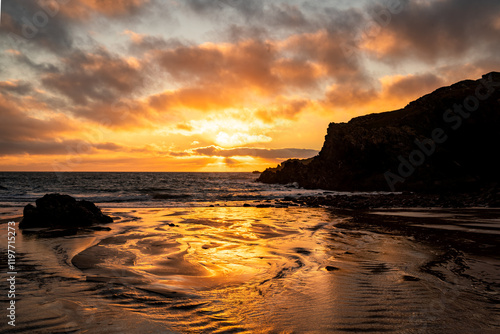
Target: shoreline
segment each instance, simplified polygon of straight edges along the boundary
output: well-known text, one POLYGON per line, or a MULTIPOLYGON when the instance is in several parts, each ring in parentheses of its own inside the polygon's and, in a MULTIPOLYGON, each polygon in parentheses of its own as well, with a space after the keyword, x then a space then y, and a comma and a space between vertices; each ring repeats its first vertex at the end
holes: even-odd
MULTIPOLYGON (((500 208, 482 207, 454 207, 400 206, 401 203, 411 203, 404 200, 394 201, 393 207, 384 207, 364 205, 355 205, 361 203, 356 199, 347 203, 352 204, 339 207, 323 205, 308 205, 311 201, 316 204, 322 198, 310 197, 305 199, 299 198, 292 202, 298 204, 290 206, 279 204, 287 201, 278 202, 277 205, 226 207, 222 206, 208 207, 186 207, 126 208, 122 207, 110 208, 104 208, 103 212, 112 215, 115 219, 114 223, 119 223, 123 221, 123 215, 127 216, 131 214, 136 215, 142 211, 146 212, 164 210, 184 210, 187 215, 192 211, 231 208, 254 210, 269 210, 273 209, 292 210, 299 210, 320 208, 350 219, 343 223, 350 229, 363 229, 374 232, 396 234, 432 244, 438 245, 444 242, 451 246, 464 249, 489 256, 500 254, 500 208)), ((17 224, 22 220, 22 216, 6 218, 0 218, 0 226, 14 220, 17 224)), ((364 196, 355 195, 351 197, 361 197, 364 201, 360 204, 371 204, 375 203, 364 196)), ((51 231, 51 228, 41 230, 51 231)), ((93 229, 85 229, 89 232, 93 229)))
POLYGON ((277 203, 292 205, 303 205, 311 207, 326 207, 342 209, 354 209, 360 210, 378 208, 470 208, 475 207, 496 208, 500 208, 500 196, 497 188, 482 192, 458 193, 445 193, 441 194, 421 193, 408 193, 410 192, 370 195, 330 194, 326 191, 324 196, 303 196, 296 198, 286 197, 277 203))

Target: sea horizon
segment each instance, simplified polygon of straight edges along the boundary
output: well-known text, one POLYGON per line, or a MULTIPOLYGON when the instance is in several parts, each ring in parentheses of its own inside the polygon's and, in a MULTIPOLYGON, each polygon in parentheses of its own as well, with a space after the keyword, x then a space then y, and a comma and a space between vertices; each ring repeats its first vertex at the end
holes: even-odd
POLYGON ((293 183, 282 185, 272 185, 256 182, 257 175, 246 172, 67 172, 59 174, 52 172, 0 172, 0 184, 3 188, 0 192, 0 208, 23 207, 28 204, 34 204, 35 200, 48 193, 59 193, 94 202, 101 207, 157 207, 207 206, 214 205, 218 206, 269 205, 282 205, 278 202, 286 197, 295 198, 302 196, 316 196, 328 194, 382 194, 386 192, 338 192, 320 189, 304 189, 293 183))

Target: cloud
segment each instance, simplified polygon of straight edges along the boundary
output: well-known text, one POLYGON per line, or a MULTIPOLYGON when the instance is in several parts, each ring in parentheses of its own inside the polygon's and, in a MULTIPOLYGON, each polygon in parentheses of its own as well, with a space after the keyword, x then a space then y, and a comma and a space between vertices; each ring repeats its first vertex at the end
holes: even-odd
POLYGON ((276 98, 276 106, 269 108, 261 109, 256 112, 256 117, 257 117, 267 123, 272 123, 279 119, 285 119, 292 120, 296 118, 307 106, 311 104, 310 100, 306 99, 296 99, 276 98))
POLYGON ((32 155, 60 155, 77 156, 88 155, 94 153, 98 150, 117 151, 124 149, 121 146, 113 143, 99 143, 95 144, 80 140, 72 139, 74 140, 40 140, 18 141, 11 141, 5 142, 0 140, 0 155, 23 155, 27 154, 32 155))
POLYGON ((86 154, 94 153, 98 150, 109 150, 116 151, 122 149, 122 146, 114 143, 92 143, 76 139, 67 138, 80 134, 77 132, 82 130, 81 125, 63 114, 52 113, 45 104, 38 99, 33 99, 36 93, 32 89, 31 85, 21 82, 5 82, 0 82, 0 155, 19 155, 30 154, 39 155, 68 154, 72 151, 82 152, 86 154), (45 112, 42 117, 35 117, 31 115, 33 109, 45 112))
POLYGON ((231 94, 232 89, 215 82, 213 85, 206 85, 182 87, 173 91, 166 91, 162 93, 150 96, 148 99, 149 106, 160 112, 169 112, 185 108, 209 111, 234 107, 238 101, 238 94, 231 94))
POLYGON ((130 98, 117 96, 115 101, 99 101, 83 105, 77 105, 68 109, 76 116, 87 119, 102 126, 119 130, 128 130, 142 128, 154 128, 155 124, 167 121, 169 114, 163 115, 159 115, 148 107, 148 102, 139 99, 135 100, 130 98))
POLYGON ((433 73, 424 73, 420 74, 403 76, 400 75, 392 77, 387 80, 381 79, 385 86, 384 93, 393 96, 397 96, 403 98, 419 96, 427 94, 440 87, 446 84, 443 78, 433 73))
POLYGON ((260 0, 249 1, 243 0, 186 0, 185 2, 192 11, 200 15, 218 15, 223 9, 226 14, 228 10, 235 11, 248 20, 254 17, 258 17, 264 13, 264 1, 260 0))
POLYGON ((224 162, 227 166, 234 167, 239 166, 240 164, 237 160, 226 157, 224 160, 224 162))
POLYGON ((273 145, 319 147, 327 121, 346 121, 354 116, 402 107, 410 101, 439 87, 467 78, 473 79, 499 67, 500 2, 491 0, 420 0, 410 2, 403 12, 391 16, 390 22, 377 30, 370 15, 385 8, 368 1, 356 2, 251 1, 241 0, 188 0, 180 2, 163 2, 155 0, 76 0, 43 9, 39 1, 4 1, 0 38, 0 49, 7 49, 0 56, 0 139, 2 152, 23 152, 31 154, 64 154, 65 145, 78 145, 78 139, 95 131, 95 125, 117 139, 116 143, 93 143, 90 152, 98 155, 100 151, 155 154, 191 158, 182 160, 210 160, 216 165, 225 159, 228 166, 259 159, 283 159, 315 155, 315 150, 250 148, 272 141, 273 145), (130 137, 140 140, 142 145, 165 141, 164 149, 141 150, 129 148, 130 137), (166 32, 173 24, 156 19, 175 12, 182 25, 166 32), (349 54, 349 47, 354 47, 355 57, 349 54), (301 129, 302 137, 295 136, 297 129, 301 129), (24 39, 22 31, 33 36, 24 39))
POLYGON ((32 60, 22 52, 16 50, 12 50, 12 57, 18 62, 27 66, 28 68, 37 72, 44 73, 56 73, 60 70, 55 65, 47 62, 41 63, 37 63, 32 60))
MULTIPOLYGON (((228 158, 233 157, 240 157, 247 156, 268 159, 278 159, 301 158, 309 158, 318 154, 318 150, 290 148, 276 149, 254 148, 245 147, 228 149, 215 146, 210 146, 206 147, 196 148, 182 153, 188 153, 191 155, 197 155, 228 158)), ((175 156, 181 152, 170 152, 170 154, 175 156)))
POLYGON ((183 45, 176 48, 156 52, 156 58, 159 65, 175 79, 181 82, 190 83, 195 82, 202 85, 212 85, 216 83, 228 87, 236 85, 252 89, 256 93, 266 94, 278 90, 283 86, 278 77, 272 74, 272 66, 277 56, 276 52, 269 43, 255 40, 250 40, 234 44, 221 44, 183 45))
POLYGON ((361 114, 366 113, 367 109, 362 108, 377 108, 374 110, 369 110, 369 112, 377 112, 386 111, 391 109, 404 107, 408 102, 427 94, 442 86, 450 84, 458 80, 463 80, 463 77, 453 78, 444 68, 433 73, 426 72, 413 74, 386 76, 379 79, 378 88, 374 88, 354 87, 349 89, 344 86, 338 85, 334 85, 330 86, 322 103, 328 108, 344 108, 346 109, 359 108, 361 114))
POLYGON ((0 140, 5 143, 10 141, 29 140, 36 138, 45 139, 50 138, 74 131, 76 127, 73 120, 64 115, 57 114, 47 115, 42 118, 37 118, 31 115, 31 110, 48 111, 48 106, 40 99, 34 99, 32 95, 34 92, 29 84, 21 82, 0 82, 0 140))
POLYGON ((116 0, 112 1, 92 0, 80 0, 78 1, 73 1, 76 3, 69 6, 72 16, 77 13, 81 15, 88 15, 88 13, 99 13, 108 17, 120 18, 121 17, 128 17, 141 14, 143 9, 155 1, 147 0, 116 0))
POLYGON ((30 83, 18 80, 14 80, 16 81, 8 81, 0 82, 0 91, 4 92, 13 93, 19 95, 26 95, 32 92, 33 88, 31 84, 30 83))
POLYGON ((123 20, 128 20, 146 13, 148 8, 161 8, 165 14, 167 8, 155 0, 117 0, 113 1, 91 0, 77 0, 65 1, 47 0, 43 1, 21 0, 15 1, 4 1, 2 8, 2 23, 0 27, 0 41, 10 43, 18 48, 22 47, 34 51, 39 52, 41 48, 58 55, 70 52, 74 49, 76 30, 84 24, 98 16, 103 16, 108 19, 123 20))
POLYGON ((364 47, 378 57, 379 60, 390 62, 412 60, 434 63, 443 58, 455 58, 476 52, 480 53, 492 48, 498 50, 498 37, 500 29, 496 23, 500 14, 500 2, 493 0, 479 0, 475 1, 459 0, 442 0, 438 1, 413 1, 409 3, 404 11, 391 17, 389 24, 381 29, 380 34, 374 37, 368 37, 364 42, 364 47))
POLYGON ((49 105, 43 103, 43 96, 35 91, 30 84, 21 81, 11 82, 2 81, 0 85, 0 155, 22 155, 26 154, 39 155, 69 154, 75 152, 85 154, 95 153, 99 150, 118 151, 124 149, 121 145, 109 142, 99 143, 93 143, 76 138, 85 130, 81 123, 61 113, 53 113, 49 105), (38 110, 37 117, 33 115, 33 110, 38 110))
POLYGON ((2 23, 0 26, 0 39, 4 43, 10 43, 11 45, 29 47, 34 50, 41 48, 57 53, 68 52, 73 46, 73 38, 71 32, 70 23, 64 15, 57 15, 58 11, 47 13, 40 5, 48 2, 42 2, 27 0, 20 0, 16 1, 4 1, 2 8, 2 23))
POLYGON ((371 87, 367 88, 357 86, 351 87, 353 86, 333 84, 335 85, 330 86, 325 95, 324 103, 329 107, 338 108, 350 108, 357 107, 370 104, 377 98, 379 97, 380 93, 376 89, 371 87))
POLYGON ((77 104, 84 105, 94 101, 101 101, 111 103, 123 95, 128 96, 140 90, 144 84, 144 69, 140 63, 134 58, 126 58, 113 54, 102 48, 92 53, 78 50, 73 52, 68 56, 62 59, 63 64, 59 71, 51 73, 45 73, 41 79, 42 84, 63 94, 77 104))
POLYGON ((232 43, 192 45, 184 44, 171 48, 151 51, 156 63, 171 76, 173 80, 183 84, 179 89, 162 93, 151 97, 150 102, 155 109, 166 109, 181 105, 185 107, 202 110, 213 109, 224 109, 232 106, 237 108, 244 105, 246 101, 270 98, 275 99, 282 95, 288 95, 293 92, 318 92, 325 81, 334 80, 344 85, 356 85, 371 84, 369 79, 358 66, 347 61, 340 46, 341 40, 334 40, 340 36, 331 36, 326 30, 311 34, 294 35, 283 41, 263 41, 252 39, 232 43))
POLYGON ((160 36, 152 36, 144 34, 139 34, 127 29, 123 33, 124 35, 128 35, 130 39, 129 51, 133 53, 141 53, 141 54, 145 51, 162 49, 181 45, 181 42, 175 39, 166 40, 160 36))

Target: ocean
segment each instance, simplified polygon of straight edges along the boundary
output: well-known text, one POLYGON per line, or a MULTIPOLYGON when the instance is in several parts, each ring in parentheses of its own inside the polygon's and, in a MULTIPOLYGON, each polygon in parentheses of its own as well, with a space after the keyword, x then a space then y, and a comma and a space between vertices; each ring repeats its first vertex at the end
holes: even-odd
POLYGON ((250 173, 220 173, 160 172, 65 172, 61 173, 49 172, 0 172, 0 205, 4 207, 11 207, 23 205, 34 201, 47 193, 56 193, 67 194, 79 199, 85 199, 99 204, 104 207, 164 207, 222 205, 240 206, 244 203, 271 201, 286 196, 317 195, 325 191, 299 189, 295 184, 283 185, 271 185, 255 182, 258 175, 250 173))

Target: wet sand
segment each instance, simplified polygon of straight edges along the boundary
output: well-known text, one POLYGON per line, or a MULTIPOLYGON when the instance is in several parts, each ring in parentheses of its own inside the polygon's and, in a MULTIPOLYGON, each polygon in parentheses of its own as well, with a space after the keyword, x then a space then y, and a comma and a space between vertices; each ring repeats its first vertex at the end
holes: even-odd
POLYGON ((115 218, 111 231, 84 231, 76 235, 42 238, 26 233, 18 235, 19 265, 17 332, 159 333, 169 332, 257 333, 346 332, 453 333, 496 332, 500 330, 500 301, 499 210, 381 210, 363 212, 317 208, 216 208, 127 209, 105 210, 115 218))

